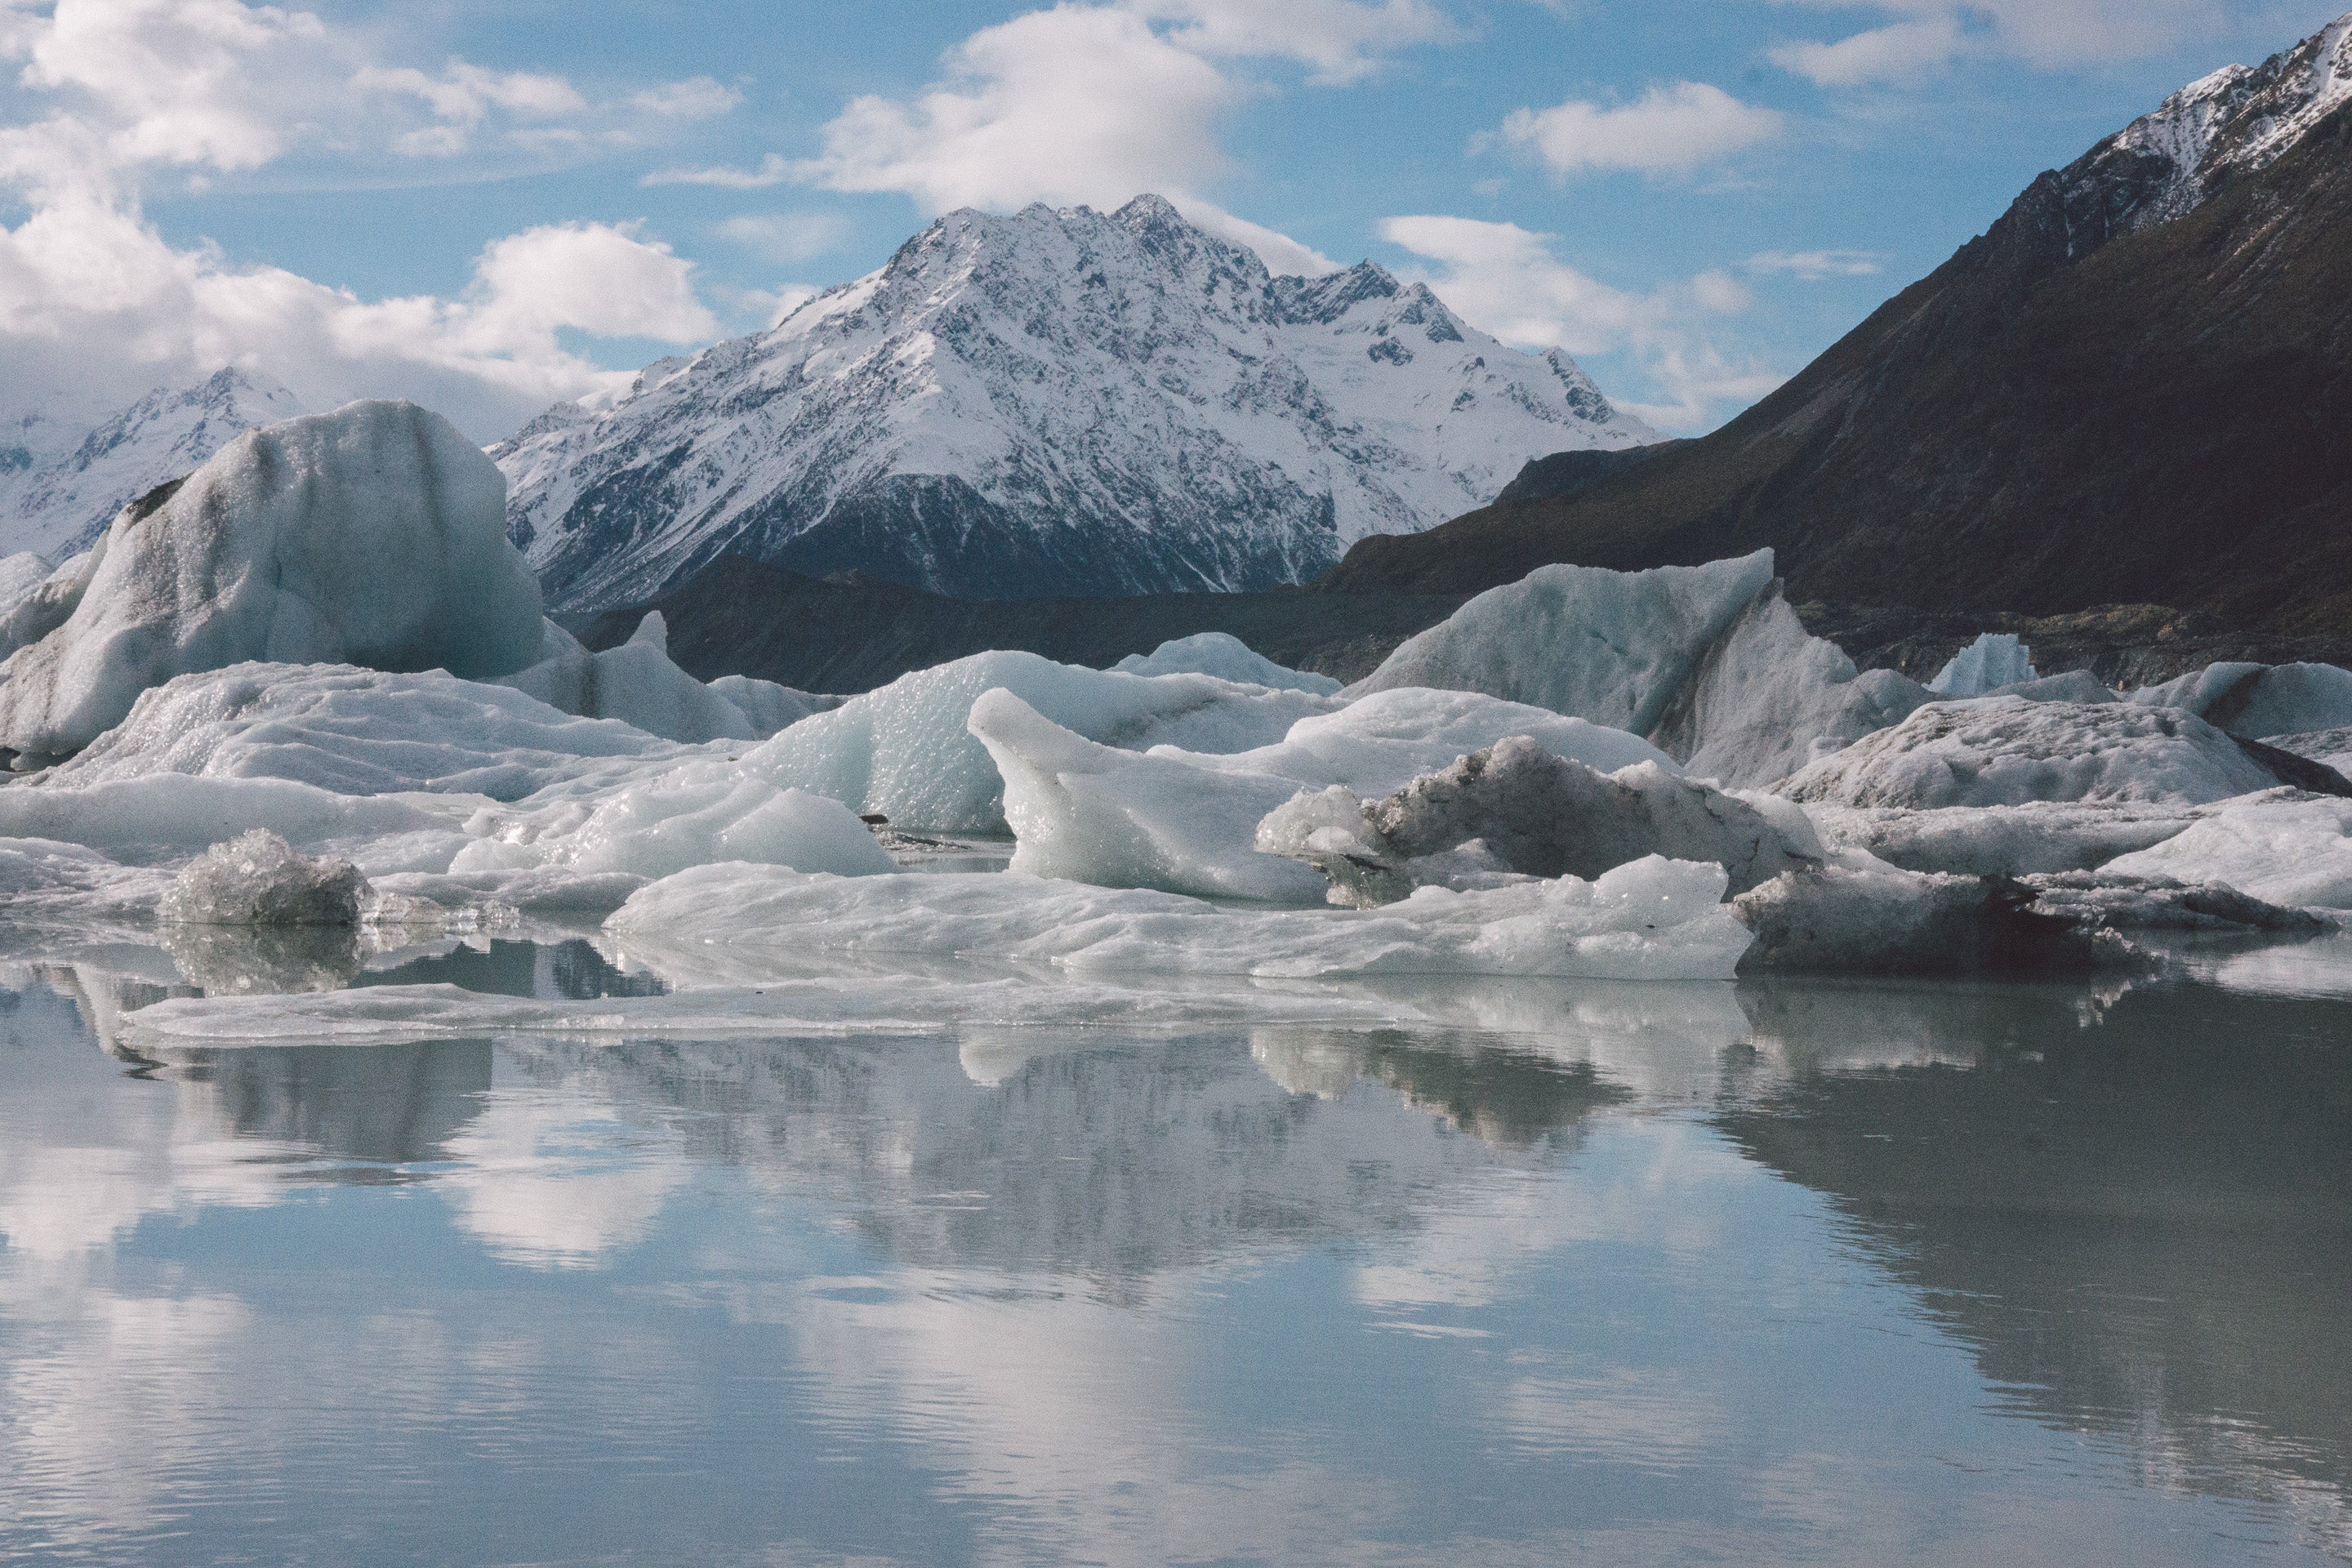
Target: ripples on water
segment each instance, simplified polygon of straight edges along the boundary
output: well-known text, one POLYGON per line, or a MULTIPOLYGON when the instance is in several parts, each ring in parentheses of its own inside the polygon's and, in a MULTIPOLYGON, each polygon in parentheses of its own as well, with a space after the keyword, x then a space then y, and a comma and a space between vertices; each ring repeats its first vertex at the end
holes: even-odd
POLYGON ((1454 1010, 1518 1023, 1513 1033, 1258 1028, 1152 1037, 989 1030, 941 1037, 601 1044, 546 1038, 115 1054, 111 1019, 204 977, 224 985, 436 980, 507 994, 604 996, 658 988, 578 942, 446 949, 371 973, 342 950, 129 954, 0 971, 0 1560, 79 1562, 1387 1562, 2300 1563, 2352 1560, 2346 1487, 2352 1446, 2352 1006, 2283 959, 2241 991, 1985 986, 1516 987, 1454 1010))

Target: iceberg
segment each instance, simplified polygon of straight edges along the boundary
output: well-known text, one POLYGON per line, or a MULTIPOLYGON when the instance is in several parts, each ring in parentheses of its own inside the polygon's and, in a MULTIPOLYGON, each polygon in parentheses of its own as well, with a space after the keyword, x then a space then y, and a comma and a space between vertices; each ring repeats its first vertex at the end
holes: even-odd
POLYGON ((2271 666, 2253 663, 2218 663, 2164 684, 2132 692, 2127 700, 2137 705, 2184 709, 2228 733, 2260 740, 2352 726, 2352 672, 2326 664, 2302 663, 2271 666))
POLYGON ((1928 705, 1892 728, 1871 735, 1792 775, 1777 792, 1795 801, 1851 806, 1925 808, 2011 806, 2034 802, 2117 802, 2201 804, 2276 787, 2281 774, 2246 745, 2182 710, 2120 704, 2039 703, 2010 697, 1928 705))
POLYGON ((1539 878, 1593 877, 1648 855, 1722 865, 1736 895, 1792 869, 1820 863, 1824 850, 1796 811, 1794 839, 1757 807, 1703 783, 1677 776, 1652 761, 1609 773, 1558 756, 1527 739, 1513 736, 1413 781, 1384 800, 1367 805, 1344 787, 1297 797, 1265 818, 1255 835, 1260 849, 1312 863, 1331 880, 1331 901, 1370 908, 1391 902, 1421 885, 1453 885, 1462 876, 1484 879, 1498 872, 1539 878))
POLYGON ((2072 973, 2147 966, 2147 957, 2109 931, 2089 929, 2066 913, 2040 908, 2034 889, 2006 879, 1925 874, 1867 863, 1830 865, 1785 874, 1738 897, 1731 906, 1757 938, 1742 970, 1912 976, 2072 973))
POLYGON ((1302 690, 1323 696, 1337 695, 1342 684, 1330 677, 1291 669, 1263 657, 1227 633, 1206 632, 1161 643, 1150 655, 1130 655, 1110 667, 1116 671, 1146 676, 1187 673, 1210 675, 1224 680, 1275 689, 1302 690))
POLYGON ((2193 824, 2204 809, 2169 803, 2122 802, 2033 802, 2014 805, 1963 806, 1924 809, 1848 807, 1816 803, 1805 809, 1824 842, 1834 849, 1860 851, 1906 870, 1961 875, 2021 877, 2087 871, 2173 837, 2193 824))
POLYGON ((776 784, 823 795, 909 830, 991 834, 1006 833, 1002 779, 986 748, 967 726, 975 700, 992 688, 1008 689, 1051 721, 1100 744, 1135 751, 1163 743, 1208 753, 1241 752, 1283 739, 1299 720, 1333 711, 1339 701, 1306 691, 1271 689, 1192 673, 1148 677, 1066 666, 1024 652, 998 651, 976 655, 909 675, 802 721, 743 755, 743 767, 776 784))
POLYGON ((779 685, 736 676, 733 689, 762 708, 762 716, 783 720, 764 728, 726 693, 690 676, 668 658, 666 622, 659 611, 648 611, 631 637, 619 647, 593 654, 551 622, 546 624, 546 658, 496 683, 529 695, 562 712, 587 718, 616 720, 651 734, 684 743, 764 739, 815 710, 779 685))
POLYGON ((357 924, 368 883, 349 860, 304 857, 276 833, 256 828, 228 841, 215 845, 183 868, 159 903, 158 918, 171 923, 224 926, 352 926, 357 924))
POLYGON ((405 403, 366 402, 239 436, 181 484, 166 487, 121 513, 77 579, 75 606, 60 626, 0 663, 0 746, 36 758, 71 755, 127 716, 141 692, 177 676, 243 662, 348 663, 402 672, 441 668, 465 679, 501 676, 528 666, 540 653, 542 620, 537 582, 504 531, 504 478, 484 454, 442 417, 405 403))
POLYGON ((560 782, 625 777, 644 765, 692 755, 687 749, 616 721, 572 717, 507 686, 462 680, 443 672, 390 674, 350 666, 247 663, 178 678, 142 694, 125 719, 79 754, 31 781, 39 789, 68 788, 171 773, 294 780, 351 796, 416 791, 479 795, 512 802, 560 782))
POLYGON ((1202 895, 1313 902, 1324 896, 1323 878, 1306 867, 1257 849, 1258 822, 1301 790, 1339 786, 1381 795, 1508 735, 1528 735, 1532 745, 1612 769, 1643 763, 1672 772, 1676 764, 1636 736, 1476 694, 1402 689, 1373 694, 1331 714, 1301 720, 1277 743, 1219 755, 1160 745, 1142 754, 1101 745, 1055 724, 1008 690, 986 692, 973 706, 969 726, 992 756, 1003 783, 1005 813, 1017 838, 1014 869, 1110 887, 1146 887, 1202 895))
POLYGON ((1591 567, 1549 566, 1473 599, 1444 622, 1407 641, 1349 695, 1411 687, 1468 690, 1538 706, 1643 735, 1681 760, 1692 773, 1740 787, 1772 784, 1814 758, 1904 718, 1929 697, 1925 688, 1893 670, 1861 672, 1837 646, 1807 634, 1778 590, 1770 550, 1707 565, 1623 573, 1591 567))
POLYGON ((2030 650, 2014 634, 1984 633, 1955 655, 1927 685, 1929 692, 1943 698, 1963 698, 1987 695, 1999 689, 2023 685, 2042 679, 2031 660, 2030 650))
POLYGON ((2111 860, 2104 869, 2118 875, 2171 879, 2192 884, 2220 884, 2271 904, 2352 910, 2352 801, 2279 788, 2230 801, 2158 845, 2111 860))
POLYGON ((721 862, 750 862, 855 877, 891 872, 897 867, 858 816, 835 800, 773 784, 721 761, 686 764, 650 778, 544 803, 528 802, 510 813, 484 812, 467 826, 477 836, 446 864, 446 871, 457 876, 557 868, 571 872, 659 878, 689 867, 721 862))
POLYGON ((609 937, 651 955, 678 953, 689 970, 718 971, 739 984, 792 978, 825 955, 941 961, 981 957, 1091 975, 1134 972, 1288 979, 1423 974, 1663 980, 1728 980, 1750 936, 1722 903, 1723 869, 1650 857, 1589 881, 1568 878, 1466 893, 1426 887, 1402 902, 1374 911, 1230 908, 1160 891, 1090 887, 1012 872, 985 876, 908 873, 858 879, 805 876, 772 868, 705 866, 647 886, 605 922, 609 937))

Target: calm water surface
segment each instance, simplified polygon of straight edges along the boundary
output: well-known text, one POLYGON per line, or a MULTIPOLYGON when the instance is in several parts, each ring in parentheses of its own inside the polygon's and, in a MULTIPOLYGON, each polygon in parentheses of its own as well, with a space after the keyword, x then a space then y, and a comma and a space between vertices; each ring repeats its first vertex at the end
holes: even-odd
MULTIPOLYGON (((1560 986, 1517 1032, 1383 1034, 1289 1027, 1129 1038, 1096 1033, 604 1044, 535 1038, 122 1055, 110 1023, 175 977, 153 958, 0 970, 0 1552, 7 1563, 2300 1563, 2352 1559, 2352 1001, 2200 987, 1560 986)), ((577 943, 498 943, 364 976, 571 996, 652 987, 577 943)))

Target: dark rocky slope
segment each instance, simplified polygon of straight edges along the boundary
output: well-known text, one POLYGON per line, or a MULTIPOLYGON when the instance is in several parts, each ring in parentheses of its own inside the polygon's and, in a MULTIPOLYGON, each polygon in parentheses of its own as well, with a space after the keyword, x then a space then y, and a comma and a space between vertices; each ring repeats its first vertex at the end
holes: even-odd
POLYGON ((1475 592, 1557 560, 1624 568, 1696 563, 1774 546, 1792 599, 2046 616, 2110 606, 2164 606, 2205 616, 2215 635, 2338 637, 2352 629, 2352 107, 2336 92, 2352 44, 2342 23, 2255 70, 2216 73, 2068 168, 2039 178, 1985 235, 1886 305, 1781 389, 1715 435, 1662 448, 1559 495, 1502 501, 1416 537, 1372 537, 1355 546, 1325 584, 1344 591, 1475 592))

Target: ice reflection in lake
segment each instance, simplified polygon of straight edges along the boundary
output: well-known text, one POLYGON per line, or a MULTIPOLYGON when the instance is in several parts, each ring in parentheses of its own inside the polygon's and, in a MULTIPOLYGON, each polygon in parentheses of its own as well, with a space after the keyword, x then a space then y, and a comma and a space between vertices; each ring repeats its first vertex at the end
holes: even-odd
MULTIPOLYGON (((908 1038, 579 1040, 557 1036, 109 1054, 119 1012, 190 987, 186 956, 123 951, 0 977, 0 1559, 168 1563, 245 1558, 383 1562, 1170 1561, 2318 1562, 2352 1559, 2352 1069, 2345 1002, 2205 989, 1816 985, 1389 987, 1433 1026, 1117 1031, 975 1028, 908 1038)), ((575 998, 653 987, 583 943, 499 942, 368 961, 349 976, 575 998)))

